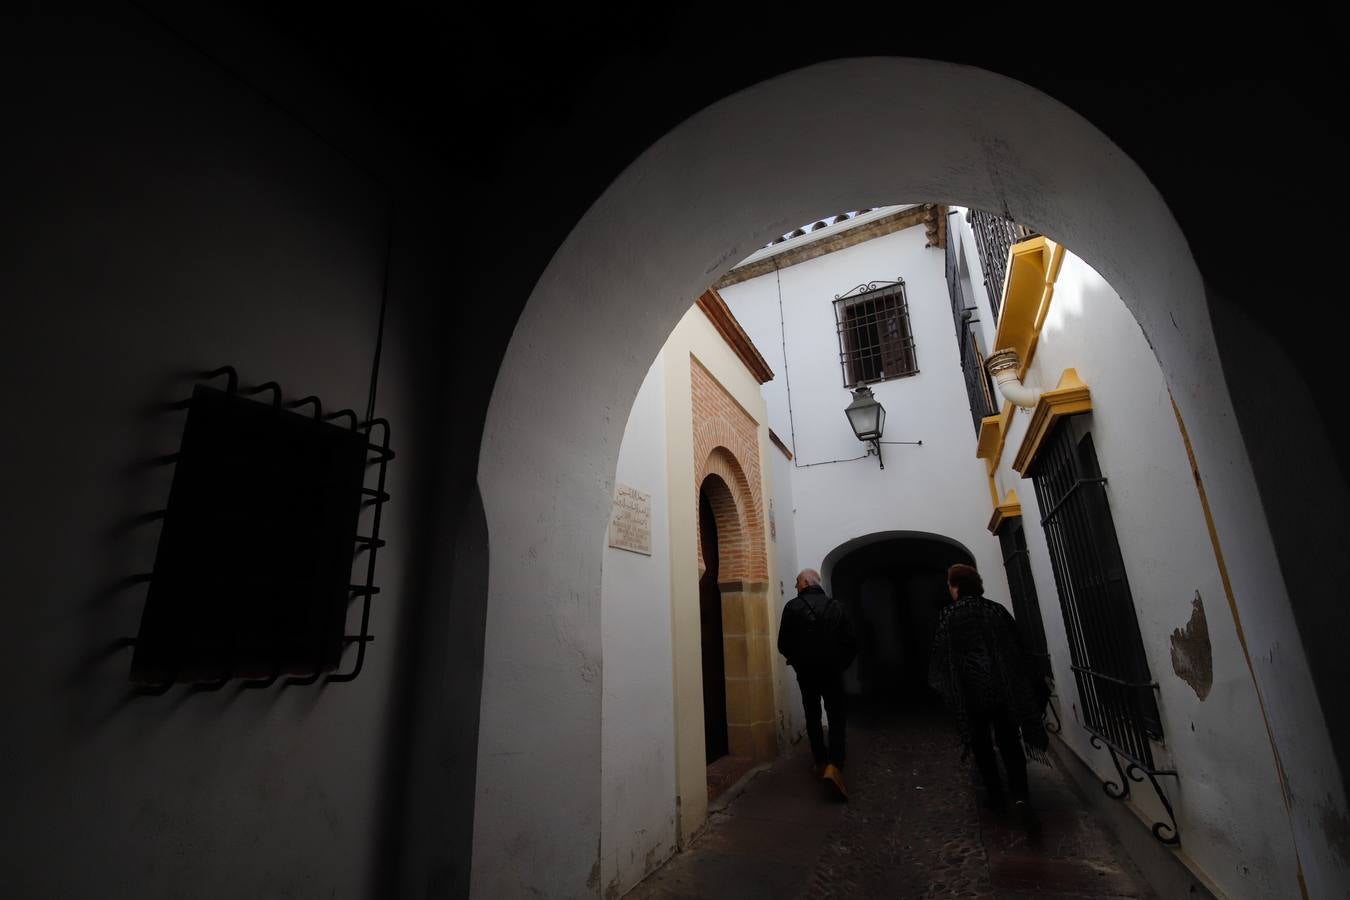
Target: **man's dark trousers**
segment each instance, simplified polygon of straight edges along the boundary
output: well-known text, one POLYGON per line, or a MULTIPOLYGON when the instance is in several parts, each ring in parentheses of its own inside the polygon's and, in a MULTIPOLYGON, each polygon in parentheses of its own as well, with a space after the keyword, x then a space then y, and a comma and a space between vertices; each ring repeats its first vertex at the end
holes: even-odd
POLYGON ((846 729, 846 717, 845 698, 842 672, 823 673, 798 671, 797 677, 805 708, 806 728, 815 762, 821 766, 830 763, 842 769, 845 761, 846 729), (822 700, 829 725, 829 741, 827 750, 821 719, 822 700))

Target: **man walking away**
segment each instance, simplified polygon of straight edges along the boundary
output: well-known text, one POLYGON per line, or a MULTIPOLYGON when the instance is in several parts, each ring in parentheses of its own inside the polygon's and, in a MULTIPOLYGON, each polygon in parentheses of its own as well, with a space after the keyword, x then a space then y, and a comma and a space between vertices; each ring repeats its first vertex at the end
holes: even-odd
POLYGON ((1029 834, 1038 835, 1041 826, 1029 804, 1025 755, 1043 760, 1049 742, 1040 717, 1045 703, 1033 680, 1033 669, 1018 637, 1014 618, 1004 607, 983 597, 983 582, 974 567, 958 563, 948 570, 948 588, 953 601, 940 615, 930 661, 930 683, 941 696, 955 718, 963 743, 963 758, 972 752, 989 795, 989 805, 1000 809, 1006 802, 990 735, 995 735, 1015 810, 1029 834))
POLYGON ((805 708, 806 727, 817 771, 824 780, 830 782, 841 798, 848 799, 841 771, 845 763, 846 717, 843 674, 856 656, 856 639, 844 607, 824 593, 818 571, 806 568, 795 579, 798 595, 788 602, 783 611, 778 638, 778 649, 796 673, 805 708), (822 700, 829 725, 828 749, 821 720, 822 700))

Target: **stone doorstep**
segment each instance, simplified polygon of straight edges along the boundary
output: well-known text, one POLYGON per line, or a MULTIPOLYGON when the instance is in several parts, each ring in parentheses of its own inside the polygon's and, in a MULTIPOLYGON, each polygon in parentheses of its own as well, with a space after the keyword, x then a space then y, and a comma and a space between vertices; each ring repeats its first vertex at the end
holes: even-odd
POLYGON ((727 755, 715 761, 707 767, 707 786, 710 809, 712 801, 727 794, 734 787, 738 785, 755 766, 753 758, 727 755))

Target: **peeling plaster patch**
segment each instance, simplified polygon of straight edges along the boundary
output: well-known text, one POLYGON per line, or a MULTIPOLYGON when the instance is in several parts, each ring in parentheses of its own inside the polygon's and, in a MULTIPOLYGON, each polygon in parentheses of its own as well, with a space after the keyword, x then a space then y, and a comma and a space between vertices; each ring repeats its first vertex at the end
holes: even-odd
POLYGON ((1211 690, 1213 682, 1213 668, 1212 649, 1201 594, 1197 591, 1194 598, 1191 617, 1185 626, 1174 630, 1171 636, 1171 659, 1174 672, 1194 690, 1201 701, 1205 700, 1211 690))
POLYGON ((1350 866, 1350 817, 1345 810, 1338 808, 1329 793, 1326 802, 1318 805, 1323 830, 1332 849, 1343 865, 1350 866))

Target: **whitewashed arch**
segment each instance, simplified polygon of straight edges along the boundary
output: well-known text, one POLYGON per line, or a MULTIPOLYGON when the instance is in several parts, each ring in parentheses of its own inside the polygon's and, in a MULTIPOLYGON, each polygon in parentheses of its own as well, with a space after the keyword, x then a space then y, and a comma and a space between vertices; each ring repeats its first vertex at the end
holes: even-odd
POLYGON ((495 386, 480 454, 479 479, 489 528, 490 574, 481 711, 472 882, 476 897, 575 896, 596 894, 600 816, 601 564, 609 501, 624 422, 649 364, 693 299, 730 267, 778 234, 842 210, 925 200, 999 210, 1072 248, 1115 287, 1147 335, 1187 424, 1210 500, 1274 735, 1295 802, 1294 826, 1312 896, 1334 889, 1337 863, 1311 804, 1344 792, 1219 361, 1199 271, 1165 202, 1140 169, 1088 121, 1039 91, 987 71, 930 61, 870 57, 836 61, 789 73, 726 98, 685 121, 645 152, 599 198, 564 242, 537 284, 519 320, 495 386), (1265 650, 1280 646, 1278 669, 1265 650))

